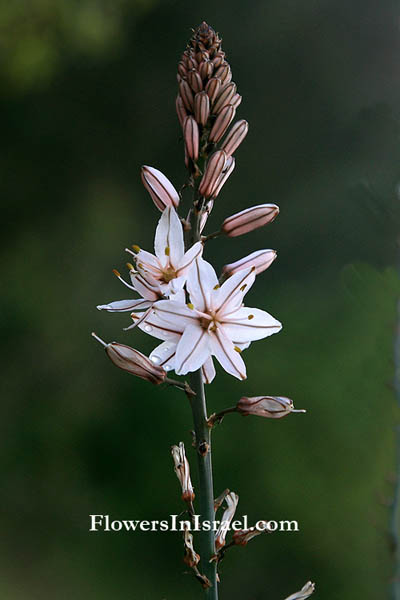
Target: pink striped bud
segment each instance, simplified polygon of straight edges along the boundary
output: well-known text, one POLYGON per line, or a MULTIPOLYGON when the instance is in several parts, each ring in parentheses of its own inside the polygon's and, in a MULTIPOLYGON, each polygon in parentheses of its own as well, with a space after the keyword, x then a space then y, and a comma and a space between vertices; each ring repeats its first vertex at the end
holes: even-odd
POLYGON ((218 53, 212 60, 213 63, 215 68, 217 68, 221 65, 224 60, 225 53, 218 53))
POLYGON ((203 90, 203 83, 200 75, 197 70, 190 70, 188 74, 188 81, 192 89, 195 93, 199 92, 203 90))
POLYGON ((215 77, 212 77, 208 82, 205 89, 210 99, 210 102, 213 103, 217 96, 221 88, 221 80, 215 77))
POLYGON ((227 154, 229 156, 233 154, 240 145, 246 136, 248 131, 248 122, 244 120, 241 120, 236 122, 228 133, 221 147, 227 154))
POLYGON ((224 106, 230 103, 231 99, 236 93, 236 83, 231 83, 226 86, 223 90, 218 96, 215 102, 212 112, 214 114, 218 114, 224 106))
POLYGON ((192 56, 187 58, 187 64, 188 70, 195 69, 197 69, 198 65, 198 64, 194 56, 192 56))
POLYGON ((219 195, 220 191, 227 180, 231 174, 235 167, 235 158, 230 156, 227 159, 223 170, 219 178, 213 191, 213 198, 215 199, 219 195))
POLYGON ((179 446, 175 445, 171 447, 171 453, 174 463, 174 469, 180 483, 182 491, 182 499, 186 502, 191 502, 194 500, 195 496, 190 476, 190 470, 189 463, 186 457, 184 443, 180 441, 179 446))
POLYGON ((259 397, 242 397, 237 404, 236 410, 244 416, 253 415, 274 419, 281 418, 291 413, 305 413, 305 409, 295 409, 291 399, 284 397, 261 396, 259 397))
POLYGON ((158 385, 164 382, 167 375, 166 371, 159 366, 155 365, 149 358, 138 351, 128 346, 114 342, 106 343, 92 332, 92 336, 103 345, 108 356, 113 363, 118 367, 138 377, 154 384, 158 385))
POLYGON ((179 121, 181 126, 183 127, 183 122, 187 115, 187 112, 183 102, 182 98, 179 94, 176 99, 176 110, 179 121))
POLYGON ((182 78, 186 78, 187 76, 187 69, 185 65, 181 60, 178 64, 178 72, 179 74, 182 78))
POLYGON ((193 110, 193 94, 191 89, 187 81, 183 80, 179 83, 179 89, 180 97, 181 95, 185 108, 190 112, 194 111, 193 110))
POLYGON ((221 80, 221 84, 224 85, 228 84, 230 81, 232 76, 231 71, 229 64, 225 63, 224 63, 216 70, 215 75, 215 77, 217 77, 221 80))
POLYGON ((210 60, 206 60, 200 64, 199 71, 201 78, 204 80, 211 77, 214 68, 213 64, 210 60))
POLYGON ((216 551, 220 550, 225 544, 225 539, 232 520, 234 516, 239 501, 239 497, 235 492, 231 492, 226 495, 225 500, 227 507, 223 514, 222 519, 215 536, 215 543, 216 551))
POLYGON ((194 102, 194 114, 197 122, 204 126, 208 120, 210 112, 210 101, 209 97, 205 91, 203 91, 195 95, 194 102))
POLYGON ((150 194, 156 206, 162 213, 166 207, 171 206, 178 207, 180 199, 179 195, 170 181, 158 170, 152 167, 147 166, 143 166, 141 170, 141 175, 142 181, 145 187, 150 194))
POLYGON ((266 225, 275 219, 279 212, 279 207, 274 204, 263 204, 246 209, 225 219, 222 225, 221 230, 229 237, 234 237, 245 234, 266 225))
POLYGON ((225 277, 228 277, 239 271, 253 267, 256 269, 256 274, 259 274, 268 268, 276 258, 277 254, 276 251, 269 249, 256 251, 245 257, 235 262, 228 264, 223 267, 222 272, 225 277))
POLYGON ((249 541, 253 538, 261 534, 269 531, 268 526, 268 522, 264 521, 260 521, 256 523, 256 526, 246 529, 235 531, 232 537, 232 541, 237 545, 246 546, 249 541))
POLYGON ((242 100, 242 96, 238 94, 235 94, 231 101, 231 104, 237 109, 239 105, 240 105, 242 100))
POLYGON ((199 153, 199 131, 197 123, 193 116, 186 116, 183 126, 183 132, 185 144, 187 151, 189 157, 195 162, 197 161, 199 153))
POLYGON ((218 142, 222 138, 233 119, 237 110, 230 104, 229 104, 223 108, 218 115, 211 130, 209 137, 209 141, 218 142))
POLYGON ((214 189, 223 170, 226 162, 226 155, 224 151, 219 150, 219 151, 214 152, 208 160, 206 168, 199 186, 199 193, 203 196, 207 198, 211 197, 214 189))

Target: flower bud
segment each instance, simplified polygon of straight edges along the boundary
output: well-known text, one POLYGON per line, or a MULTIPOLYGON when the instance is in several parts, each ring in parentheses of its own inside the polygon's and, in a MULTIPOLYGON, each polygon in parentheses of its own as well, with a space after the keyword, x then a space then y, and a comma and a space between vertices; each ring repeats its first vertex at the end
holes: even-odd
POLYGON ((213 103, 219 92, 221 88, 221 80, 215 77, 212 77, 208 82, 205 89, 210 99, 210 102, 213 103))
POLYGON ((143 184, 150 194, 156 206, 162 213, 166 207, 171 206, 177 208, 180 200, 179 195, 170 181, 165 176, 165 175, 155 168, 147 166, 143 166, 141 172, 141 176, 143 184))
POLYGON ((166 371, 162 368, 154 364, 149 358, 138 351, 128 346, 116 342, 106 343, 92 332, 92 336, 103 345, 108 356, 113 363, 118 367, 138 377, 157 385, 163 383, 167 375, 166 371))
POLYGON ((188 111, 192 112, 193 110, 193 94, 191 89, 187 81, 184 80, 179 83, 179 90, 180 96, 181 96, 185 107, 188 111))
POLYGON ((277 254, 276 251, 269 249, 256 251, 245 257, 233 263, 225 265, 222 270, 222 274, 228 277, 239 271, 252 267, 256 267, 256 275, 259 274, 268 268, 276 258, 277 254))
POLYGON ((185 452, 185 448, 183 442, 179 442, 179 447, 175 445, 171 447, 171 452, 174 463, 174 470, 180 482, 182 490, 182 499, 186 502, 191 502, 194 500, 195 496, 191 481, 189 464, 185 452))
POLYGON ((248 131, 248 122, 244 120, 241 120, 236 122, 228 133, 221 147, 225 151, 228 156, 232 155, 240 145, 246 136, 248 131))
POLYGON ((195 95, 194 102, 194 114, 197 122, 204 126, 209 118, 210 110, 210 101, 209 97, 205 91, 203 91, 195 95))
POLYGON ((249 541, 253 538, 261 534, 266 532, 270 532, 268 528, 268 523, 265 521, 259 521, 256 526, 251 528, 235 531, 232 537, 234 544, 242 546, 246 546, 249 541))
POLYGON ((182 99, 180 95, 178 95, 176 99, 176 110, 179 121, 181 126, 183 127, 183 123, 187 115, 187 112, 182 99))
POLYGON ((185 144, 187 151, 189 157, 195 162, 197 161, 199 153, 199 131, 197 123, 193 116, 187 116, 184 121, 183 128, 183 132, 185 144))
POLYGON ((225 545, 225 538, 231 522, 234 516, 237 506, 239 500, 239 496, 233 492, 231 492, 226 495, 225 500, 227 507, 224 512, 222 519, 215 536, 215 546, 217 551, 225 545))
POLYGON ((181 60, 178 64, 178 72, 179 74, 182 78, 186 78, 187 76, 187 69, 185 65, 181 60))
POLYGON ((193 536, 188 528, 189 527, 185 527, 183 536, 184 538, 184 556, 183 561, 191 568, 196 567, 200 560, 200 555, 195 552, 193 545, 193 536))
POLYGON ((197 93, 203 90, 203 83, 200 75, 197 71, 197 70, 194 69, 188 72, 188 81, 194 93, 197 93))
POLYGON ((236 84, 232 82, 223 89, 218 96, 215 102, 212 112, 217 115, 223 107, 230 103, 231 99, 235 95, 236 91, 236 84))
POLYGON ((293 412, 302 413, 307 412, 303 409, 295 409, 291 399, 284 397, 261 396, 259 397, 242 397, 237 404, 236 408, 243 416, 252 415, 276 419, 281 418, 293 412))
POLYGON ((240 105, 242 100, 242 96, 238 94, 235 94, 235 97, 234 95, 231 101, 231 104, 237 109, 239 105, 240 105))
POLYGON ((213 153, 209 159, 204 173, 199 186, 199 193, 203 196, 207 198, 211 197, 212 193, 218 182, 218 179, 223 171, 226 161, 226 155, 224 151, 219 150, 213 153))
POLYGON ((228 104, 220 111, 215 121, 210 133, 209 137, 209 141, 214 142, 218 142, 222 138, 233 119, 237 110, 230 104, 228 104))
POLYGON ((274 204, 263 204, 246 209, 225 219, 222 225, 221 230, 229 237, 236 237, 247 233, 266 225, 275 219, 279 212, 279 207, 274 204))
POLYGON ((231 156, 227 158, 227 159, 223 170, 219 178, 213 191, 213 196, 215 199, 219 195, 220 191, 227 180, 231 174, 235 167, 235 158, 231 156))
POLYGON ((199 70, 200 75, 202 78, 204 80, 211 77, 214 67, 213 63, 209 60, 208 59, 203 61, 200 65, 199 70))
POLYGON ((231 70, 229 64, 225 62, 225 63, 220 64, 222 65, 217 69, 215 73, 215 77, 219 78, 221 81, 222 86, 226 85, 231 81, 232 75, 231 70))
POLYGON ((286 600, 304 600, 312 595, 315 590, 315 584, 310 581, 305 584, 301 590, 293 594, 286 598, 286 600))

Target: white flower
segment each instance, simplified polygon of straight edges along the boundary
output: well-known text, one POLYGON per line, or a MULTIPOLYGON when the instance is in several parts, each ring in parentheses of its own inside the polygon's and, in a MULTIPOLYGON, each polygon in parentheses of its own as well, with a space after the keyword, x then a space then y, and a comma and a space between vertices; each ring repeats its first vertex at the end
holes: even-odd
POLYGON ((152 351, 151 359, 165 369, 173 368, 178 375, 184 375, 202 368, 206 382, 211 381, 215 374, 211 356, 215 356, 225 371, 240 379, 246 379, 246 367, 240 354, 241 350, 247 348, 252 341, 264 338, 281 330, 281 324, 268 313, 259 309, 243 307, 243 298, 255 280, 255 268, 249 268, 236 273, 220 286, 213 267, 202 258, 198 258, 188 275, 186 285, 190 298, 189 304, 172 300, 162 300, 155 303, 147 317, 140 325, 143 330, 165 342, 152 351))
POLYGON ((138 293, 143 298, 139 299, 117 301, 98 306, 98 310, 106 310, 110 312, 128 312, 145 310, 152 306, 154 302, 163 298, 167 298, 172 294, 178 294, 182 289, 188 274, 196 258, 201 256, 203 249, 202 242, 197 242, 185 253, 184 248, 183 227, 174 207, 170 206, 164 210, 157 227, 155 237, 155 255, 137 247, 133 247, 137 250, 134 254, 136 266, 130 270, 131 285, 124 281, 116 270, 114 274, 130 289, 138 293))

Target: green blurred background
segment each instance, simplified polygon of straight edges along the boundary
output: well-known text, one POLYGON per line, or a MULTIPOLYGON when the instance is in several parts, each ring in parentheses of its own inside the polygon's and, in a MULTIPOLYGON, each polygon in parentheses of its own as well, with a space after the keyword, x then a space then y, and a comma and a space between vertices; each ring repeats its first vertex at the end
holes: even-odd
POLYGON ((257 538, 245 549, 233 549, 221 566, 221 599, 281 600, 311 579, 317 582, 316 598, 350 600, 388 598, 393 569, 392 547, 388 527, 394 480, 394 427, 399 418, 393 387, 393 350, 399 289, 396 241, 399 231, 400 135, 400 42, 398 2, 387 0, 297 2, 224 0, 198 3, 125 0, 24 0, 0 4, 0 72, 3 151, 1 157, 3 244, 1 311, 3 329, 2 362, 1 506, 2 516, 0 597, 6 600, 91 599, 177 600, 203 597, 198 585, 184 570, 180 537, 173 533, 88 533, 90 514, 107 514, 116 519, 162 519, 183 509, 168 447, 182 440, 190 447, 191 412, 183 395, 170 389, 163 392, 114 368, 90 336, 90 331, 150 351, 157 342, 140 331, 123 332, 128 316, 99 313, 94 305, 129 296, 112 274, 112 268, 124 269, 124 246, 134 243, 151 250, 158 213, 139 181, 140 164, 157 166, 179 187, 185 180, 182 145, 175 111, 176 65, 193 28, 204 19, 220 32, 243 100, 237 115, 250 121, 250 133, 237 154, 237 166, 211 214, 209 231, 215 230, 225 216, 254 204, 276 202, 282 211, 273 225, 243 238, 213 241, 205 254, 218 268, 256 249, 274 247, 280 256, 248 295, 248 304, 265 308, 285 324, 282 333, 255 344, 245 353, 249 378, 243 384, 221 371, 208 393, 210 412, 232 405, 241 395, 286 394, 309 413, 277 421, 231 416, 214 433, 215 492, 228 487, 240 493, 240 512, 251 519, 298 519, 301 531, 257 538))

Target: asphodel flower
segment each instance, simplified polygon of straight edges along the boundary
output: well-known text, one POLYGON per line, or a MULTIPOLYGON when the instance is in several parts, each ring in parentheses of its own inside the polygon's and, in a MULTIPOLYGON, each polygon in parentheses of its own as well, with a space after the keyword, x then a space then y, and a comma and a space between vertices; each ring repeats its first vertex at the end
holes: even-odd
POLYGON ((281 330, 282 324, 265 311, 255 308, 243 307, 243 298, 255 281, 255 269, 251 268, 235 274, 220 286, 214 268, 207 262, 200 258, 195 261, 193 269, 189 272, 186 285, 191 301, 187 304, 171 300, 162 300, 154 304, 149 314, 139 326, 151 335, 166 341, 152 352, 151 357, 157 364, 164 364, 158 358, 162 357, 166 346, 170 347, 169 365, 181 376, 205 366, 208 381, 215 375, 211 357, 215 356, 218 361, 227 372, 239 379, 246 379, 246 368, 240 352, 249 346, 251 342, 267 337, 281 330))
POLYGON ((315 584, 310 581, 305 584, 301 590, 291 595, 284 600, 304 600, 312 595, 315 590, 315 584))
POLYGON ((114 365, 138 377, 154 384, 158 385, 164 382, 167 375, 166 371, 140 352, 130 347, 116 342, 106 343, 94 333, 91 333, 93 337, 104 346, 106 353, 114 365))
POLYGON ((234 237, 245 234, 268 224, 272 222, 279 213, 279 207, 274 204, 263 204, 246 209, 225 219, 221 227, 221 231, 229 237, 234 237))
POLYGON ((225 501, 227 506, 223 514, 222 519, 215 536, 215 546, 217 551, 221 549, 225 544, 225 538, 237 508, 239 497, 236 493, 230 491, 225 497, 225 501))
POLYGON ((295 409, 291 399, 284 397, 259 396, 257 397, 242 397, 237 404, 236 410, 244 416, 252 415, 276 419, 281 418, 291 413, 304 413, 307 411, 303 409, 295 409))
POLYGON ((174 469, 180 483, 182 491, 182 499, 186 502, 191 502, 194 500, 195 496, 190 476, 190 469, 188 461, 186 457, 184 443, 180 441, 179 446, 175 445, 171 447, 171 452, 174 463, 174 469))

